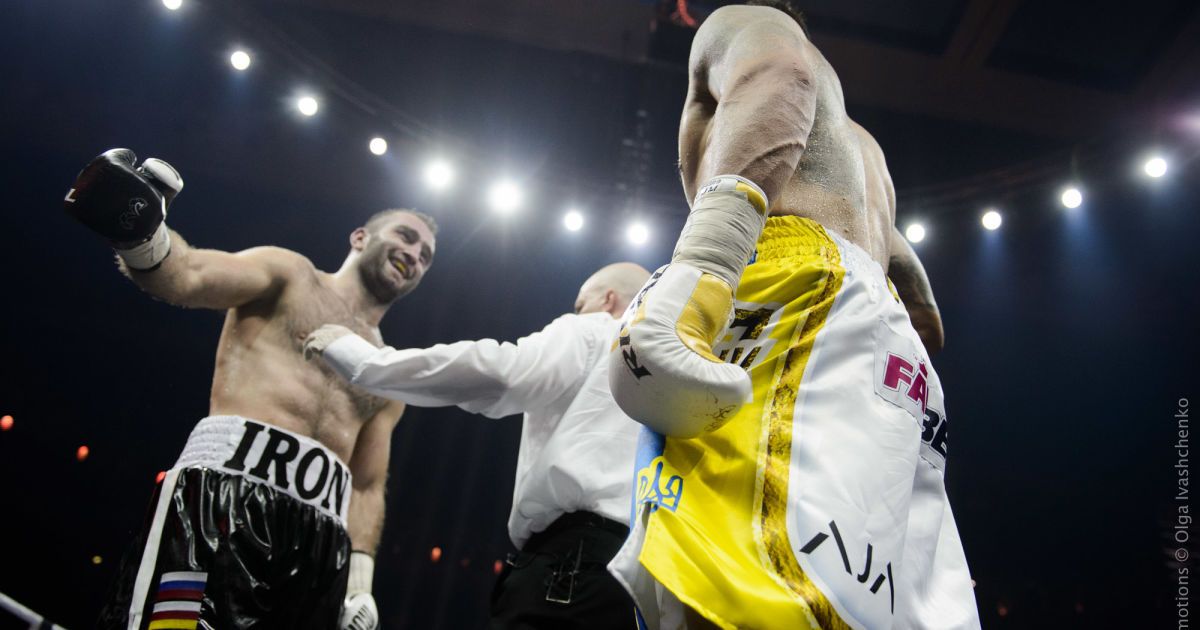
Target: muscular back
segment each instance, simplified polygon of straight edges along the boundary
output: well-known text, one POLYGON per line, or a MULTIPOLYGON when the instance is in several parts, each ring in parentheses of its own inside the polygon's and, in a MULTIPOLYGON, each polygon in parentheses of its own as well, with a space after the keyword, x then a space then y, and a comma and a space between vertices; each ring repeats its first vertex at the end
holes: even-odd
MULTIPOLYGON (((785 78, 803 82, 806 89, 797 113, 785 112, 785 116, 806 118, 807 135, 769 139, 778 126, 763 112, 746 114, 749 123, 738 126, 741 133, 760 134, 765 140, 758 153, 769 157, 790 145, 802 144, 798 162, 779 159, 773 170, 783 170, 779 191, 771 191, 772 214, 808 217, 863 248, 887 270, 895 211, 892 184, 880 149, 874 138, 847 116, 841 85, 834 70, 791 18, 773 8, 731 5, 715 12, 698 32, 692 50, 690 86, 680 126, 680 167, 686 194, 693 199, 698 186, 721 169, 713 163, 713 148, 721 153, 720 143, 732 144, 714 126, 722 109, 771 109, 772 92, 743 88, 764 72, 762 65, 785 63, 795 66, 785 78), (736 61, 730 61, 737 48, 750 48, 760 43, 762 52, 752 50, 736 61), (729 77, 740 72, 746 77, 729 77)), ((740 141, 744 147, 753 142, 752 138, 740 141)), ((752 154, 742 159, 749 163, 752 154)))
POLYGON ((378 329, 364 322, 328 285, 328 275, 315 269, 305 258, 292 254, 297 260, 288 264, 294 269, 285 285, 276 293, 231 309, 227 313, 218 348, 210 402, 210 413, 240 415, 265 421, 319 440, 349 463, 360 427, 386 406, 387 402, 357 390, 328 370, 322 361, 306 361, 302 354, 302 341, 308 333, 325 323, 343 324, 377 345, 382 343, 378 329))

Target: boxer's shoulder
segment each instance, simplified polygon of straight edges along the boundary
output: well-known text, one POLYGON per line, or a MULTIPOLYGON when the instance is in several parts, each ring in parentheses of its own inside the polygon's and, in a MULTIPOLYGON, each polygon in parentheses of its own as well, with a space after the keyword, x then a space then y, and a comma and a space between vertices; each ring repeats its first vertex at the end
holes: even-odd
POLYGON ((712 12, 702 25, 710 29, 729 27, 738 27, 753 22, 776 22, 789 25, 794 24, 794 20, 781 10, 773 7, 758 5, 729 4, 718 8, 712 12))
POLYGON ((252 264, 255 272, 266 276, 270 286, 253 300, 234 309, 235 313, 240 316, 263 317, 271 318, 278 308, 290 302, 303 301, 314 292, 320 283, 320 272, 307 257, 288 249, 272 246, 260 246, 237 252, 236 257, 252 264))
POLYGON ((254 261, 263 266, 274 276, 284 279, 300 278, 305 276, 316 277, 316 269, 312 262, 307 257, 292 250, 275 246, 261 246, 242 251, 237 255, 254 261))
POLYGON ((729 44, 724 38, 748 29, 758 30, 763 29, 781 29, 801 41, 807 41, 807 37, 797 22, 782 11, 772 7, 740 5, 727 5, 714 10, 702 24, 697 33, 697 39, 702 47, 711 46, 727 48, 729 44))
POLYGON ((238 255, 252 260, 270 276, 273 291, 264 296, 264 303, 273 304, 307 298, 321 283, 321 273, 309 259, 301 254, 285 248, 273 246, 261 246, 242 251, 238 255))

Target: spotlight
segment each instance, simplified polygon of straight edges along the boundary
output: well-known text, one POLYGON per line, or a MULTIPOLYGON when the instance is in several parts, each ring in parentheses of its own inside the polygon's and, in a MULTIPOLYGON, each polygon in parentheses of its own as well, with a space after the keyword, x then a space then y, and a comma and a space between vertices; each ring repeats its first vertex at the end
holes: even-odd
POLYGON ((918 223, 913 223, 908 226, 905 231, 905 235, 908 240, 913 243, 918 243, 925 239, 926 233, 924 226, 918 223))
POLYGON ((248 53, 242 50, 235 50, 230 57, 230 63, 237 71, 244 71, 251 65, 251 59, 248 53))
POLYGON ((10 415, 5 415, 2 417, 0 417, 0 431, 7 431, 11 429, 14 425, 14 418, 10 415))
POLYGON ((94 555, 91 559, 92 564, 95 565, 100 565, 103 561, 103 560, 102 556, 98 555, 94 555))
POLYGON ((568 231, 575 232, 580 231, 584 224, 584 217, 578 210, 570 210, 563 216, 563 222, 564 226, 568 231))
POLYGON ((182 4, 182 0, 162 0, 164 6, 168 9, 174 11, 179 9, 182 4))
POLYGON ((89 447, 85 445, 78 446, 76 453, 76 459, 81 462, 87 459, 90 453, 89 447))
POLYGON ((427 165, 423 173, 425 181, 429 187, 435 190, 443 190, 449 187, 453 183, 455 176, 453 168, 446 162, 442 160, 435 160, 427 165))
POLYGON ((503 214, 507 214, 521 205, 523 195, 521 191, 515 183, 509 180, 502 180, 493 184, 488 193, 488 201, 494 210, 503 214))
POLYGON ((441 559, 442 555, 442 549, 438 546, 434 546, 431 550, 430 554, 431 562, 436 563, 441 559))
POLYGON ((634 222, 627 227, 626 236, 629 242, 635 245, 641 245, 647 243, 649 236, 649 231, 646 225, 640 222, 634 222))
POLYGON ((314 97, 308 96, 303 96, 298 99, 296 104, 300 113, 307 117, 315 116, 319 108, 318 102, 314 97))
POLYGON ((1168 169, 1168 165, 1165 159, 1159 156, 1154 156, 1146 161, 1142 167, 1146 175, 1152 178, 1160 178, 1164 176, 1168 169))
POLYGON ((990 209, 983 214, 981 218, 981 222, 984 228, 990 231, 994 231, 1000 227, 1002 223, 1002 217, 1000 213, 994 209, 990 209))
POLYGON ((1082 203, 1083 199, 1082 192, 1077 188, 1072 186, 1063 190, 1060 200, 1063 206, 1067 208, 1072 209, 1079 207, 1082 203))
POLYGON ((374 155, 381 156, 386 153, 388 146, 386 140, 380 137, 373 137, 369 143, 369 149, 374 155))

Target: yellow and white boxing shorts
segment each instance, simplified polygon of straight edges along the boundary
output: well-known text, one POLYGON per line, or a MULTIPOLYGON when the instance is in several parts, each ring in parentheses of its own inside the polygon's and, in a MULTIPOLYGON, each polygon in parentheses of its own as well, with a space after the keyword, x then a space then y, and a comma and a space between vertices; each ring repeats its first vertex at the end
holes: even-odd
POLYGON ((609 566, 638 602, 640 622, 654 629, 683 628, 683 604, 722 628, 973 628, 979 624, 969 573, 943 485, 948 428, 940 382, 903 307, 879 265, 863 251, 807 218, 771 217, 737 289, 734 322, 713 351, 719 358, 745 367, 752 377, 755 398, 722 427, 693 439, 665 438, 644 428, 639 449, 631 536, 609 566))

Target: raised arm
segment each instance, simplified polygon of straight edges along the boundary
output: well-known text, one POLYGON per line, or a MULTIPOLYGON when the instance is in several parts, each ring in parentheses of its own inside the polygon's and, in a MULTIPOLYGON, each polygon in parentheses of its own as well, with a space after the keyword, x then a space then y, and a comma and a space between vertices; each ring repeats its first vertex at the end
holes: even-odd
POLYGON ((132 269, 122 260, 119 264, 122 272, 147 293, 177 306, 224 310, 275 295, 286 283, 313 267, 308 259, 292 251, 276 247, 259 247, 233 253, 216 250, 193 248, 175 230, 168 230, 171 241, 171 252, 154 271, 141 271, 132 269))
POLYGON ((909 315, 911 321, 928 353, 932 355, 940 351, 944 344, 944 334, 941 317, 925 270, 912 247, 897 228, 893 228, 890 243, 890 253, 888 274, 909 315))
POLYGON ((137 167, 137 157, 129 149, 112 149, 98 156, 81 171, 64 200, 67 213, 108 240, 118 254, 120 269, 145 291, 174 304, 191 307, 228 309, 268 296, 297 274, 312 268, 308 260, 293 252, 278 248, 256 248, 236 254, 191 248, 179 234, 167 228, 165 218, 170 204, 183 187, 183 181, 178 172, 165 162, 150 157, 137 167))

